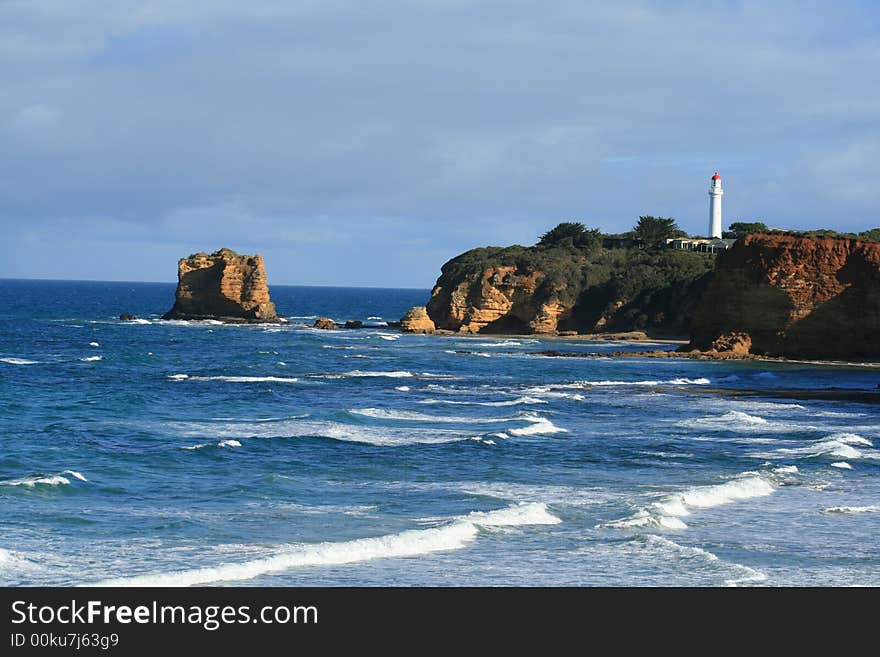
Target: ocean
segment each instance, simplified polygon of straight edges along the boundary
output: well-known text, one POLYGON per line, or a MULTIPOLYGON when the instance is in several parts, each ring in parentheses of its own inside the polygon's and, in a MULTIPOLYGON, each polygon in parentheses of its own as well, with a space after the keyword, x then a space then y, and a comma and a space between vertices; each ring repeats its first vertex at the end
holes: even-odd
POLYGON ((866 366, 632 358, 551 358, 536 354, 543 349, 610 352, 645 347, 628 343, 510 337, 404 335, 381 324, 428 300, 428 290, 270 287, 286 325, 245 325, 157 320, 173 304, 173 284, 22 281, 0 281, 0 585, 203 585, 318 586, 575 585, 880 585, 880 408, 873 404, 774 397, 774 389, 877 388, 880 371, 866 366), (316 316, 371 321, 373 328, 322 332, 308 327, 316 316), (761 390, 757 396, 730 396, 737 389, 761 390), (138 322, 119 322, 119 313, 135 313, 138 322))

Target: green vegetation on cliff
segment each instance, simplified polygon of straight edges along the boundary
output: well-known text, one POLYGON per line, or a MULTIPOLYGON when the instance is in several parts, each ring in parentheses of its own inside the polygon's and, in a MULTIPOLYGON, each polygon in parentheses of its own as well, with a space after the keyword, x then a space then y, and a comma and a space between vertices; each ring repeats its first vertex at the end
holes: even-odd
MULTIPOLYGON (((534 294, 536 305, 557 302, 571 310, 560 321, 558 329, 585 332, 600 330, 648 330, 670 334, 686 334, 693 308, 714 265, 715 256, 705 253, 657 248, 665 237, 680 232, 673 219, 642 217, 639 224, 645 237, 642 244, 650 244, 652 248, 603 248, 603 234, 574 222, 561 224, 544 234, 536 246, 484 247, 470 250, 448 261, 443 267, 436 286, 448 291, 465 282, 472 282, 470 295, 479 296, 478 280, 489 268, 514 267, 516 277, 543 271, 544 276, 534 294)), ((444 316, 448 297, 440 294, 427 307, 432 316, 444 316)))

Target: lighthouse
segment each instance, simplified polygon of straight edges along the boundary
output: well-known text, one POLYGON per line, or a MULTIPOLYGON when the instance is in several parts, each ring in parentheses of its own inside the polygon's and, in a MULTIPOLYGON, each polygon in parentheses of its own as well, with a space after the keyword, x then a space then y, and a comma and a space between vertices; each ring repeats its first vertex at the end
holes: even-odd
POLYGON ((709 226, 709 237, 718 239, 722 238, 722 201, 723 191, 720 176, 716 170, 713 176, 712 176, 708 192, 710 199, 709 226))

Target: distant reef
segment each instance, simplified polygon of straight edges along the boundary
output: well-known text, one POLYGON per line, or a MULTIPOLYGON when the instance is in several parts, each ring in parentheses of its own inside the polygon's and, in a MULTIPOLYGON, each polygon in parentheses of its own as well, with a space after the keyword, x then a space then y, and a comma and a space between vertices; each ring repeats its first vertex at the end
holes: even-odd
POLYGON ((731 346, 745 353, 790 358, 814 358, 857 360, 880 358, 880 243, 840 238, 792 236, 776 234, 753 234, 745 237, 719 258, 716 271, 708 285, 693 321, 691 349, 724 351, 731 346))
POLYGON ((178 262, 178 282, 174 307, 161 319, 215 319, 228 322, 279 322, 274 305, 270 299, 263 259, 260 255, 240 255, 226 247, 210 254, 196 253, 178 262))
POLYGON ((456 257, 444 264, 426 307, 426 315, 418 328, 430 328, 429 321, 440 332, 553 335, 571 333, 591 334, 627 331, 646 331, 653 335, 688 336, 693 314, 714 267, 714 255, 680 250, 629 248, 605 248, 600 242, 583 245, 572 244, 476 248, 456 257))

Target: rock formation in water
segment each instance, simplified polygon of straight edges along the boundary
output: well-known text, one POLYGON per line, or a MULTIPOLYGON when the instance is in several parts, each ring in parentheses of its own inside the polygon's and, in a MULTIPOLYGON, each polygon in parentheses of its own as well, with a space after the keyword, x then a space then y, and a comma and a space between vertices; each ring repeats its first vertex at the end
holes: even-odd
POLYGON ((314 321, 313 328, 325 330, 336 330, 338 326, 332 319, 324 317, 319 317, 314 321))
POLYGON ((162 319, 216 319, 224 321, 269 322, 279 321, 274 304, 270 301, 263 259, 259 254, 252 256, 240 255, 229 249, 224 248, 211 254, 199 253, 180 260, 178 266, 178 282, 175 303, 172 309, 164 315, 162 319))
POLYGON ((506 248, 490 247, 469 251, 445 263, 427 305, 427 314, 437 329, 469 333, 531 334, 590 333, 646 331, 656 335, 688 335, 693 310, 714 264, 714 255, 684 251, 632 249, 580 248, 571 246, 547 248, 514 246, 506 248))
POLYGON ((432 334, 436 332, 436 328, 434 323, 428 315, 426 308, 423 306, 415 306, 408 311, 402 318, 400 322, 400 327, 404 332, 413 333, 432 334))
POLYGON ((761 355, 854 360, 880 357, 880 243, 837 238, 804 237, 774 234, 754 234, 741 239, 719 259, 717 270, 704 294, 692 326, 692 348, 720 350, 734 339, 739 350, 761 355))

